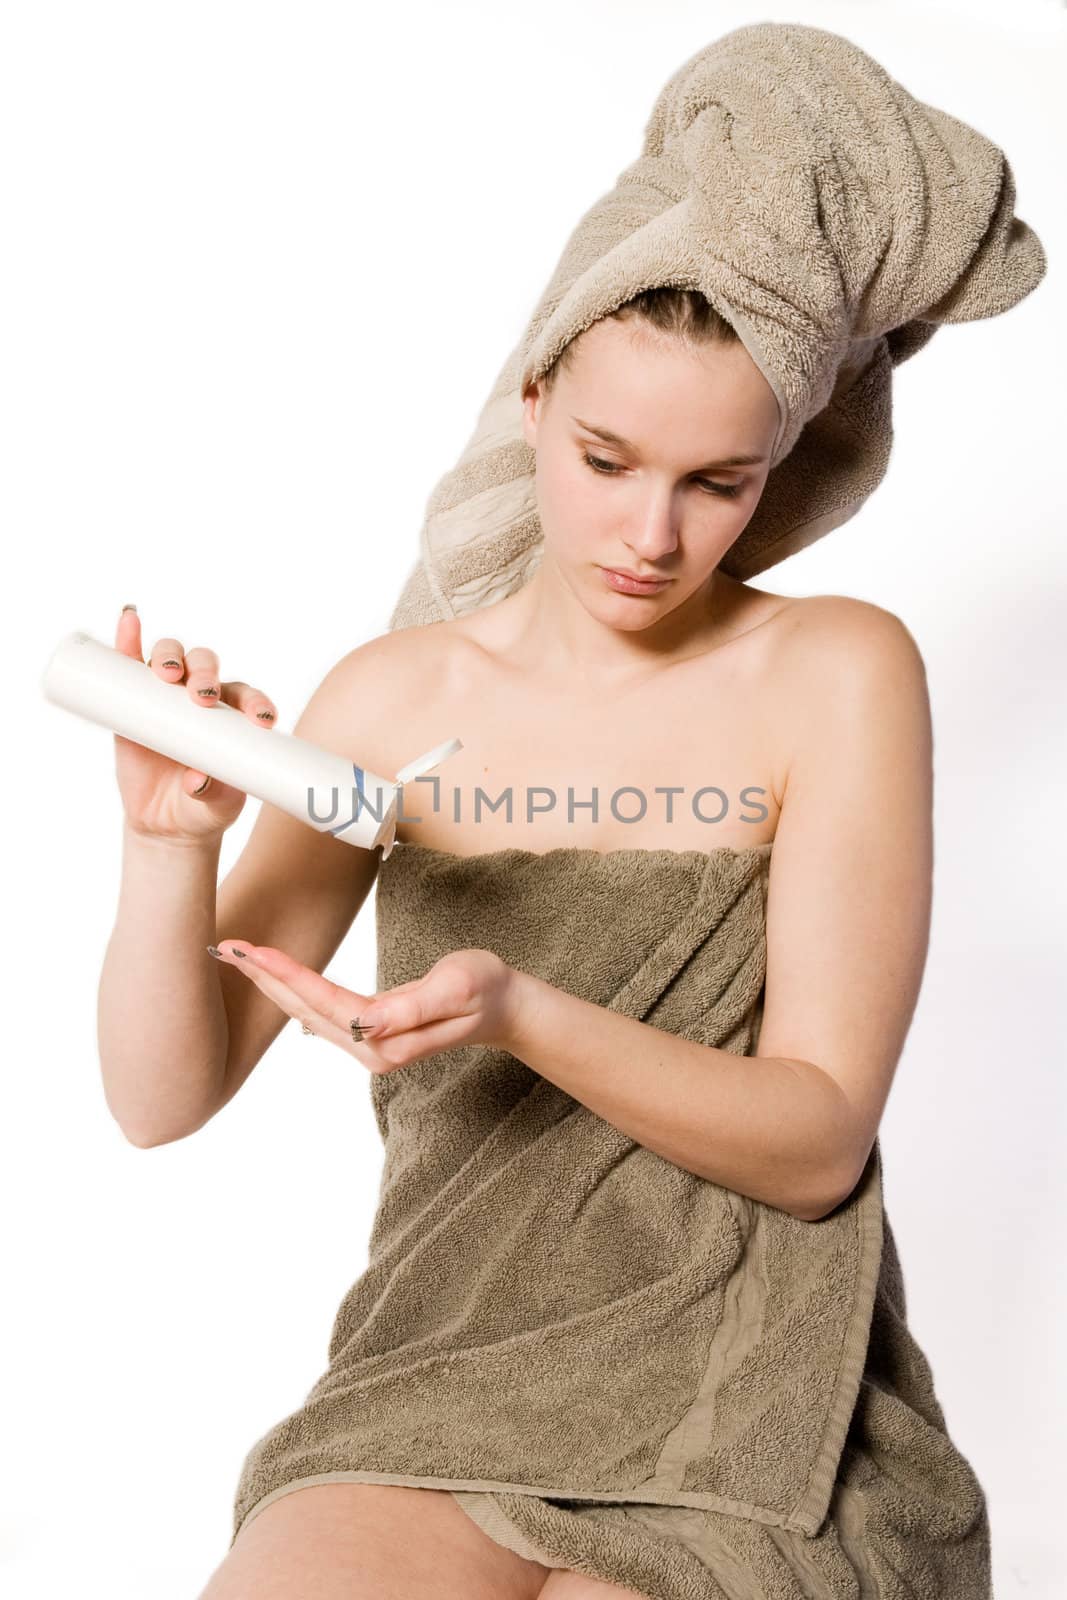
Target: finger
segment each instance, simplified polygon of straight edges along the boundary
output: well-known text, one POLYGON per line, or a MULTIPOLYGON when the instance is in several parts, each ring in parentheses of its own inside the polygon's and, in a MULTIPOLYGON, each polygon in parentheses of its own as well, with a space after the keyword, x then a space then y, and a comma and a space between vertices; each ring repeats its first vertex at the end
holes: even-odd
POLYGON ((221 697, 223 701, 248 715, 250 719, 266 727, 273 726, 277 719, 277 709, 273 701, 261 691, 240 680, 231 680, 221 684, 221 697))
MULTIPOLYGON (((207 947, 209 953, 226 965, 239 971, 292 1016, 301 1015, 309 1019, 314 1009, 285 983, 250 958, 248 950, 255 947, 240 948, 230 939, 223 944, 207 947)), ((327 1018, 319 1018, 320 1022, 325 1023, 327 1018)))
POLYGON ((472 1031, 474 1020, 465 1009, 453 974, 432 969, 421 978, 391 988, 365 1002, 358 1017, 363 1037, 395 1066, 465 1043, 472 1031))
POLYGON ((376 991, 364 1004, 374 1004, 383 1000, 387 995, 400 994, 411 990, 424 983, 426 974, 419 978, 390 988, 383 991, 376 991))
POLYGON ((364 1008, 363 1019, 372 1036, 379 1037, 387 1032, 392 1035, 418 1031, 441 1021, 455 1018, 461 1009, 455 988, 446 975, 432 971, 405 985, 398 985, 372 997, 364 1008))
POLYGON ((219 672, 219 659, 217 653, 205 647, 197 647, 185 653, 185 681, 192 698, 202 704, 209 706, 217 705, 221 698, 221 682, 219 672))
MULTIPOLYGON (((257 973, 274 986, 268 992, 293 1015, 311 1027, 313 1032, 337 1042, 377 1045, 378 1034, 364 1032, 364 1019, 372 998, 338 985, 274 947, 261 947, 230 939, 221 953, 233 957, 232 965, 247 966, 251 975, 257 973)), ((436 1017, 430 1026, 417 1025, 413 1020, 389 1030, 390 1054, 370 1058, 359 1056, 373 1070, 382 1070, 383 1064, 399 1065, 461 1042, 469 1030, 469 1018, 436 1017), (404 1041, 397 1045, 396 1034, 404 1032, 404 1041)), ((386 992, 391 996, 416 989, 426 983, 424 977, 386 992)))
MULTIPOLYGON (((224 946, 217 948, 209 945, 208 950, 229 966, 237 968, 294 1020, 298 1021, 312 1033, 346 1049, 372 1071, 381 1071, 383 1064, 372 1047, 358 1040, 347 1018, 342 1023, 317 1011, 303 996, 263 967, 253 963, 233 940, 227 940, 224 946)), ((359 995, 352 995, 353 1000, 360 1000, 359 995)))
MULTIPOLYGON (((386 1037, 357 1037, 351 1025, 360 1023, 370 1001, 357 992, 341 988, 273 947, 258 947, 230 939, 219 953, 231 958, 227 963, 241 968, 283 1010, 312 1033, 342 1046, 376 1074, 386 1073, 463 1043, 470 1032, 471 1019, 464 1015, 442 1017, 423 1025, 400 1028, 394 1026, 386 1037), (278 975, 285 970, 289 982, 278 975)), ((385 992, 391 996, 416 989, 427 981, 423 977, 385 992)))
POLYGON ((398 1031, 394 1029, 382 1036, 372 1033, 365 1035, 365 1045, 375 1052, 377 1064, 371 1069, 379 1072, 388 1072, 445 1051, 459 1047, 468 1042, 472 1025, 468 1016, 449 1016, 418 1027, 398 1031))
POLYGON ((337 1026, 347 1029, 351 1020, 370 1003, 370 997, 338 985, 275 947, 259 947, 231 939, 226 943, 239 961, 250 960, 263 972, 286 986, 300 1002, 337 1026))
POLYGON ((348 1027, 357 1020, 364 1039, 370 1037, 371 1043, 382 1035, 419 1034, 434 1022, 451 1021, 458 1008, 451 1001, 445 976, 417 978, 386 991, 385 995, 361 995, 354 989, 344 989, 281 950, 259 944, 249 947, 251 956, 269 973, 287 984, 295 994, 336 1027, 348 1027))
POLYGON ((142 661, 141 625, 135 606, 131 604, 122 607, 116 628, 115 645, 120 652, 142 661))
MULTIPOLYGON (((207 797, 209 788, 213 781, 210 775, 193 768, 186 767, 183 772, 181 782, 183 790, 191 798, 202 800, 207 797)), ((217 790, 211 790, 211 798, 215 797, 217 790)))
POLYGON ((230 945, 217 947, 209 946, 208 951, 226 965, 238 970, 292 1018, 304 1021, 312 1027, 312 1031, 320 1031, 328 1025, 328 1019, 316 1016, 311 1007, 287 985, 250 960, 244 952, 230 945))
POLYGON ((147 663, 157 675, 165 681, 176 683, 181 681, 184 673, 184 657, 181 642, 172 637, 164 637, 154 643, 147 663))

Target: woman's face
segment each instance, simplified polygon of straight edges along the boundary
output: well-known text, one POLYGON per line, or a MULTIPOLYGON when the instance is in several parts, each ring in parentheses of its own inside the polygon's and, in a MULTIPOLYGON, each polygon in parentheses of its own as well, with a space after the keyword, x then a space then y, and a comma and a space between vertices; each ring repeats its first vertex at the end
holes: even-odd
POLYGON ((606 318, 584 331, 573 348, 571 367, 560 370, 547 397, 536 382, 524 397, 524 435, 536 452, 536 490, 544 540, 542 565, 564 582, 589 611, 614 627, 640 629, 665 616, 708 585, 714 570, 754 514, 770 468, 769 455, 778 424, 778 407, 772 390, 742 344, 691 346, 646 325, 606 318), (657 589, 634 595, 611 585, 606 568, 668 580, 657 589), (737 455, 760 458, 748 464, 728 464, 737 455), (596 430, 612 433, 627 443, 604 439, 596 430))

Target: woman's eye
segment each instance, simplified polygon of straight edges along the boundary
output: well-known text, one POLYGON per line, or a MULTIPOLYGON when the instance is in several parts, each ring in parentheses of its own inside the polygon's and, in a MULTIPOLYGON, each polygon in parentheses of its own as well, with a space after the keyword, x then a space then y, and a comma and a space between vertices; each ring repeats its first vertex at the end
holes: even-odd
MULTIPOLYGON (((708 479, 695 479, 704 492, 726 498, 734 498, 740 494, 743 485, 722 485, 708 479)), ((622 470, 618 465, 583 452, 583 461, 593 470, 603 474, 613 475, 622 470)))
POLYGON ((583 459, 590 467, 599 472, 613 474, 621 469, 615 464, 611 463, 599 458, 594 457, 588 453, 583 453, 583 459))
POLYGON ((710 493, 727 498, 734 498, 739 495, 743 486, 739 484, 735 485, 727 485, 715 483, 711 480, 698 479, 697 482, 710 493))

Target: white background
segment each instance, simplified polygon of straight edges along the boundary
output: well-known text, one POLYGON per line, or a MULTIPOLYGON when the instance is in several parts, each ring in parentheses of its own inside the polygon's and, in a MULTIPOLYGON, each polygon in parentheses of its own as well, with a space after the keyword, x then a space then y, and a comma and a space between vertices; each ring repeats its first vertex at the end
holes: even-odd
MULTIPOLYGON (((223 674, 266 687, 287 730, 330 665, 384 628, 413 559, 427 496, 457 458, 577 219, 635 157, 656 94, 688 55, 741 22, 800 20, 848 34, 917 95, 967 121, 1005 148, 1017 180, 1017 211, 1042 236, 1051 264, 1041 288, 1003 317, 944 329, 896 377, 894 454, 888 477, 858 518, 764 576, 774 592, 851 594, 895 611, 915 634, 927 662, 936 729, 937 839, 934 928, 922 996, 882 1126, 887 1208, 903 1258, 911 1324, 929 1358, 952 1434, 990 1496, 997 1600, 1062 1593, 1062 1432, 1064 1011, 1052 990, 1064 977, 1064 191, 1067 12, 1061 4, 959 5, 422 4, 32 3, 6 5, 0 25, 0 311, 6 814, 3 1412, 0 1586, 26 1600, 69 1593, 193 1600, 228 1547, 232 1498, 244 1453, 319 1377, 335 1307, 364 1264, 382 1157, 363 1067, 290 1025, 235 1100, 195 1138, 145 1151, 129 1145, 105 1108, 95 1040, 96 987, 119 891, 121 820, 110 736, 43 701, 39 675, 57 639, 78 627, 110 642, 122 603, 138 604, 147 648, 164 633, 220 650, 223 674)), ((339 982, 374 988, 372 899, 328 970, 339 982)), ((223 871, 236 860, 259 807, 252 800, 224 843, 223 871)))

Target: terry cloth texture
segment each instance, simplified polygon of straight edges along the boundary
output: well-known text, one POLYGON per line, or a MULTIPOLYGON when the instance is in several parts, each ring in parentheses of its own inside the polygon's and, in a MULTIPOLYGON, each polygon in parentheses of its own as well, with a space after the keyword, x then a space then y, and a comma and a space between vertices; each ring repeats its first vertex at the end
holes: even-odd
POLYGON ((940 325, 993 317, 1015 306, 1038 285, 1046 270, 1046 255, 1035 232, 1014 214, 1015 178, 1003 151, 972 126, 914 98, 871 57, 839 34, 799 23, 760 23, 737 28, 696 53, 672 75, 655 102, 638 158, 579 220, 516 348, 504 363, 457 464, 443 475, 429 497, 417 560, 392 615, 391 628, 451 618, 506 596, 524 584, 542 559, 542 533, 534 487, 535 454, 522 435, 522 386, 542 374, 571 339, 645 288, 672 285, 699 290, 732 325, 776 395, 780 418, 771 471, 754 514, 719 565, 728 576, 746 581, 853 518, 886 474, 892 439, 892 371, 927 344, 940 325))
MULTIPOLYGON (((980 1481, 947 1434, 927 1362, 906 1326, 903 1281, 884 1211, 878 1143, 849 1199, 813 1224, 697 1176, 640 1145, 506 1051, 464 1045, 369 1080, 385 1156, 366 1269, 341 1300, 328 1345, 328 1366, 299 1407, 252 1446, 235 1495, 233 1534, 274 1499, 307 1485, 339 1480, 447 1489, 492 1538, 550 1566, 570 1567, 657 1600, 803 1600, 865 1596, 981 1600, 990 1593, 987 1507, 980 1481)), ((380 866, 376 898, 379 991, 419 978, 448 951, 478 946, 570 993, 685 1038, 754 1059, 763 1012, 770 844, 705 851, 508 848, 472 856, 400 841, 380 866)))

